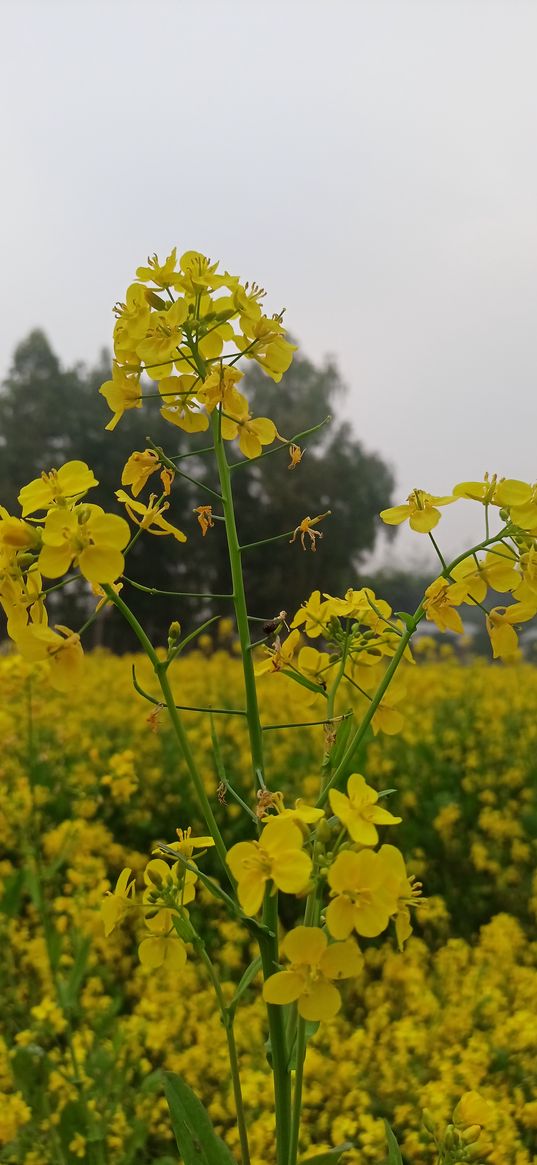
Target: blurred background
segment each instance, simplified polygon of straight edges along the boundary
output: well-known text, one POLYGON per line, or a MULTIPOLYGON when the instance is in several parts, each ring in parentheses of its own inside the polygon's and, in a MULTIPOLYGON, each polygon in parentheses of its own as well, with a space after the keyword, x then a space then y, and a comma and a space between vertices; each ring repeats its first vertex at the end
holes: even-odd
MULTIPOLYGON (((287 308, 286 323, 299 348, 298 358, 279 387, 255 372, 249 378, 257 414, 270 415, 287 437, 330 414, 334 420, 310 441, 300 469, 290 476, 276 458, 238 475, 242 541, 290 527, 304 515, 333 510, 316 559, 283 542, 250 557, 249 600, 262 614, 295 609, 307 589, 319 584, 332 591, 369 582, 403 609, 412 609, 437 567, 428 538, 404 530, 388 538, 377 513, 418 487, 443 495, 457 482, 489 472, 534 479, 536 254, 537 92, 534 67, 537 15, 535 3, 467 0, 463 3, 373 0, 255 4, 251 0, 131 1, 3 0, 2 121, 4 264, 0 374, 0 498, 11 509, 21 485, 39 472, 74 456, 89 461, 101 483, 97 500, 108 507, 128 453, 145 447, 146 434, 179 452, 181 434, 162 424, 157 410, 127 415, 113 436, 103 430, 110 414, 97 388, 109 375, 112 308, 149 254, 196 248, 268 290, 268 309, 287 308)), ((136 578, 177 589, 186 570, 194 589, 226 589, 225 552, 218 530, 202 543, 191 508, 201 499, 187 488, 175 493, 173 517, 190 535, 188 551, 173 566, 156 538, 136 544, 136 578)), ((450 557, 481 533, 478 508, 462 502, 444 512, 437 540, 450 557)), ((73 622, 86 597, 58 599, 57 618, 73 622)), ((140 597, 139 612, 158 635, 160 615, 140 597)), ((95 634, 120 647, 112 620, 96 626, 95 634)))

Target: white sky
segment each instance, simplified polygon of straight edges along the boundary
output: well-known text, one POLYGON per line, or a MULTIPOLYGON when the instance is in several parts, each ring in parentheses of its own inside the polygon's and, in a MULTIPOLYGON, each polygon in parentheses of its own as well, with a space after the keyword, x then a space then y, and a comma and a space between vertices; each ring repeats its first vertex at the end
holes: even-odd
MULTIPOLYGON (((13 347, 34 326, 42 326, 63 360, 92 359, 111 336, 111 308, 148 254, 196 248, 267 288, 270 311, 287 306, 287 321, 308 357, 334 354, 352 391, 347 406, 358 435, 396 467, 401 501, 415 485, 443 494, 457 481, 492 471, 533 480, 536 476, 537 138, 537 2, 530 0, 235 0, 107 0, 0 0, 0 77, 3 261, 0 372, 5 373, 13 347)), ((453 508, 438 532, 449 552, 472 527, 473 510, 453 508)), ((276 421, 285 430, 285 400, 276 421)), ((418 534, 410 545, 425 549, 418 534)))

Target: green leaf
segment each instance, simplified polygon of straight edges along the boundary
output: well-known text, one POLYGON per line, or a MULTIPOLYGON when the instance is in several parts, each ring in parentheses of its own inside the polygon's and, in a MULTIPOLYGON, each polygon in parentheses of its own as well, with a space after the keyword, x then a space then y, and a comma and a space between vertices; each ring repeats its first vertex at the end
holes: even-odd
POLYGON ((388 1156, 386 1165, 404 1165, 400 1150, 395 1136, 390 1126, 387 1121, 384 1121, 388 1150, 388 1156))
POLYGON ((236 991, 228 1007, 228 1011, 231 1017, 234 1015, 237 1005, 245 992, 261 969, 262 965, 261 956, 257 956, 250 964, 241 978, 236 991))
MULTIPOLYGON (((316 1033, 320 1026, 319 1021, 305 1021, 305 1032, 306 1044, 316 1033)), ((296 1071, 297 1065, 296 1051, 297 1047, 296 1038, 296 1033, 289 1059, 289 1069, 292 1071, 296 1071)))
POLYGON ((68 978, 61 990, 64 1006, 69 1009, 73 1007, 77 1001, 81 985, 86 971, 87 963, 91 947, 91 939, 87 936, 82 938, 79 943, 77 953, 68 978))
POLYGON ((353 1142, 346 1142, 323 1153, 302 1159, 298 1165, 336 1165, 343 1153, 347 1152, 354 1147, 353 1142))
POLYGON ((4 886, 4 891, 0 903, 0 911, 10 917, 14 917, 18 912, 22 895, 25 888, 26 876, 25 871, 21 869, 16 872, 5 879, 4 886))
POLYGON ((326 690, 320 685, 308 679, 304 676, 295 671, 285 668, 284 668, 282 673, 298 684, 317 694, 320 694, 326 697, 326 690))
POLYGON ((164 1073, 164 1089, 171 1116, 173 1129, 179 1150, 186 1165, 237 1165, 226 1145, 215 1132, 206 1109, 187 1084, 177 1074, 164 1073))

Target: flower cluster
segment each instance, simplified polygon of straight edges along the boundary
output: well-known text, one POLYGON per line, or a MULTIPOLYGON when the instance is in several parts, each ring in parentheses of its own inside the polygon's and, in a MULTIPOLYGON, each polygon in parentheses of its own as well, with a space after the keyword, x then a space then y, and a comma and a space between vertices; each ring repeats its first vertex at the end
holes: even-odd
POLYGON ((82 649, 79 635, 63 625, 54 630, 48 626, 43 579, 58 579, 74 567, 95 590, 116 581, 124 569, 124 551, 130 537, 129 524, 118 515, 107 513, 98 505, 84 502, 88 490, 98 485, 93 473, 84 462, 70 461, 57 470, 45 472, 22 488, 18 498, 21 508, 21 517, 12 516, 0 506, 0 601, 7 618, 7 631, 28 661, 48 660, 51 682, 61 690, 69 690, 78 680, 82 663, 82 649))
POLYGON ((486 538, 482 544, 466 555, 460 556, 451 567, 444 566, 443 572, 426 590, 423 603, 423 614, 442 631, 464 632, 464 627, 457 608, 464 603, 484 608, 493 657, 509 661, 516 656, 518 649, 516 626, 534 618, 537 613, 537 486, 514 479, 504 479, 486 474, 483 482, 458 482, 450 496, 437 497, 419 489, 414 490, 405 504, 381 511, 380 518, 389 525, 397 525, 408 519, 412 530, 431 535, 441 516, 439 508, 462 499, 477 501, 485 508, 486 538), (516 602, 507 606, 482 607, 489 590, 511 594, 516 602), (489 509, 497 510, 504 526, 491 537, 489 529, 489 509))
POLYGON ((196 251, 186 251, 178 260, 175 247, 162 265, 154 255, 145 267, 137 268, 136 281, 128 287, 124 302, 117 305, 114 333, 114 364, 112 377, 100 389, 114 415, 106 427, 113 430, 127 409, 141 408, 144 395, 143 372, 158 384, 162 418, 190 434, 208 429, 211 415, 217 411, 221 435, 226 441, 238 438, 241 451, 248 458, 258 457, 264 445, 272 443, 278 435, 274 422, 267 418, 251 418, 247 400, 238 387, 243 375, 236 365, 241 358, 253 360, 277 383, 291 363, 294 347, 286 338, 281 313, 268 317, 263 311, 264 290, 255 284, 241 283, 239 277, 218 271, 218 265, 196 251))

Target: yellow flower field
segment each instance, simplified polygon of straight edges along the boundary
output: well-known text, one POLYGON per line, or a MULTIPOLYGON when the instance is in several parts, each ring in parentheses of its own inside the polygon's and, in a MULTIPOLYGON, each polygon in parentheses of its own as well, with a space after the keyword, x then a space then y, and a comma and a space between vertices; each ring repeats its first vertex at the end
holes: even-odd
MULTIPOLYGON (((172 841, 177 827, 205 832, 164 712, 150 707, 132 690, 131 665, 144 689, 156 691, 145 659, 94 652, 75 691, 53 692, 39 669, 10 654, 0 657, 2 759, 0 765, 1 940, 4 956, 0 965, 0 1161, 20 1164, 168 1165, 177 1160, 159 1074, 164 1067, 180 1073, 205 1101, 215 1124, 233 1150, 237 1143, 225 1038, 201 963, 190 960, 181 971, 141 967, 136 949, 144 930, 135 916, 105 939, 100 903, 126 866, 139 878, 157 840, 172 841)), ((382 939, 360 940, 365 965, 357 981, 341 985, 345 1008, 313 1036, 306 1063, 305 1134, 319 1151, 352 1138, 360 1146, 344 1159, 355 1165, 381 1165, 385 1158, 383 1117, 394 1126, 408 1165, 429 1165, 436 1159, 421 1113, 443 1130, 461 1093, 475 1089, 492 1103, 487 1160, 494 1165, 530 1165, 537 1160, 537 973, 535 852, 537 829, 537 671, 523 664, 500 668, 480 661, 465 666, 448 658, 405 668, 404 726, 398 735, 370 737, 356 766, 376 790, 395 789, 383 803, 402 820, 397 837, 411 872, 423 882, 426 901, 416 912, 414 934, 400 953, 393 928, 382 939)), ((266 1060, 264 1012, 259 984, 254 980, 238 1006, 236 1028, 254 1165, 274 1165, 271 1081, 266 1060)), ((241 664, 228 653, 224 624, 221 649, 192 652, 169 670, 177 703, 242 709, 241 664)), ((306 798, 314 791, 323 744, 323 725, 292 731, 269 729, 264 735, 272 787, 306 798)), ((247 937, 202 887, 192 910, 230 998, 254 950, 247 937)), ((219 793, 208 714, 184 714, 215 815, 233 843, 243 840, 243 819, 234 803, 219 793)), ((316 719, 310 693, 275 673, 259 679, 262 721, 265 725, 316 719)), ((244 716, 213 717, 227 776, 254 809, 244 716)), ((283 897, 283 917, 292 926, 296 903, 283 897)), ((390 843, 390 829, 378 821, 382 841, 390 843)))

